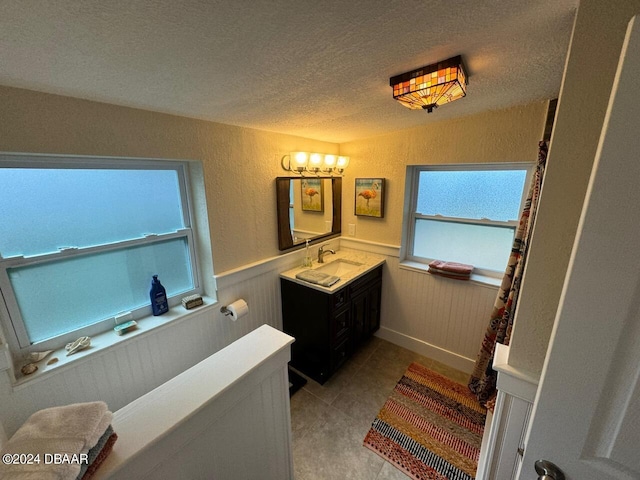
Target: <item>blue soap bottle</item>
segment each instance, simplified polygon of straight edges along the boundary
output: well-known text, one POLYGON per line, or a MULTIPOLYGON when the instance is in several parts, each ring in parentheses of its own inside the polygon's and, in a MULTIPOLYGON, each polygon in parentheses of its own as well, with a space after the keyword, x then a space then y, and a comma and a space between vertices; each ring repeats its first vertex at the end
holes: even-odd
POLYGON ((152 311, 154 316, 162 315, 168 311, 168 304, 167 300, 166 291, 158 279, 158 275, 153 275, 153 279, 151 285, 150 296, 152 311))

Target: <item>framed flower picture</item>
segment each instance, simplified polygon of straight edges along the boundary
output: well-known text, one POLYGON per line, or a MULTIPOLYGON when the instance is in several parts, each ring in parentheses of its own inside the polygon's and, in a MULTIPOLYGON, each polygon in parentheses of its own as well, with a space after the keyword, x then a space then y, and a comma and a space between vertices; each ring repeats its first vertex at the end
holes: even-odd
POLYGON ((324 196, 323 193, 323 180, 319 178, 304 178, 301 182, 301 187, 302 209, 304 211, 323 212, 324 208, 323 201, 324 196))
POLYGON ((355 178, 355 215, 362 216, 368 216, 380 218, 384 217, 385 178, 355 178))

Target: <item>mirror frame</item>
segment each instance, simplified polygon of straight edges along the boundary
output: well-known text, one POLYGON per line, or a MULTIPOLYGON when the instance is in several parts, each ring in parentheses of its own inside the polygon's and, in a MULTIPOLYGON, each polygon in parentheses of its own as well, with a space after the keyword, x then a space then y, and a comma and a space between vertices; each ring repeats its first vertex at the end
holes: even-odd
MULTIPOLYGON (((276 197, 278 232, 278 246, 280 251, 295 249, 304 247, 305 243, 298 244, 294 244, 290 226, 290 212, 289 208, 290 202, 290 180, 306 178, 298 176, 290 177, 276 177, 276 197)), ((332 231, 313 237, 309 243, 314 243, 341 235, 342 185, 342 177, 319 176, 314 178, 332 179, 332 196, 333 201, 332 224, 332 231)))

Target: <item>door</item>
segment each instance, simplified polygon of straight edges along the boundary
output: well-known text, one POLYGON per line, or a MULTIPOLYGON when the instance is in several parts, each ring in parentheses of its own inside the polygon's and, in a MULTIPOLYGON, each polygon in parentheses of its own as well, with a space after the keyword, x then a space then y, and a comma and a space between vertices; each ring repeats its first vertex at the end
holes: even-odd
POLYGON ((640 291, 640 137, 640 20, 635 16, 629 25, 604 125, 551 340, 528 434, 520 479, 535 479, 534 461, 541 459, 551 461, 563 470, 567 480, 639 479, 640 475, 640 291))

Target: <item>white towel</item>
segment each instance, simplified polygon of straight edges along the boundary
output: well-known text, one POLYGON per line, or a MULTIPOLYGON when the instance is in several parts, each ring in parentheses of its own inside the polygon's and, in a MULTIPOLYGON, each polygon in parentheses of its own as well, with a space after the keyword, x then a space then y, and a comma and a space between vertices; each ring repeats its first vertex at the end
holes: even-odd
POLYGON ((0 462, 0 478, 15 480, 54 480, 75 479, 80 471, 81 463, 67 463, 57 464, 45 460, 52 458, 45 455, 61 454, 70 456, 85 454, 95 445, 111 423, 113 416, 104 402, 89 402, 45 409, 34 413, 10 439, 2 450, 1 454, 25 454, 34 456, 39 455, 39 462, 25 465, 6 465, 0 462))
POLYGON ((313 270, 305 270, 297 274, 296 273, 296 278, 311 283, 316 284, 327 287, 331 286, 339 281, 340 279, 339 277, 326 274, 327 273, 320 272, 313 270))

